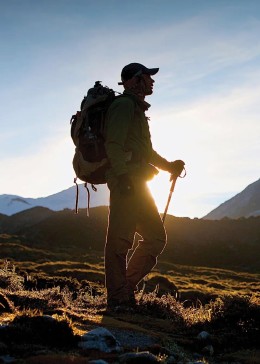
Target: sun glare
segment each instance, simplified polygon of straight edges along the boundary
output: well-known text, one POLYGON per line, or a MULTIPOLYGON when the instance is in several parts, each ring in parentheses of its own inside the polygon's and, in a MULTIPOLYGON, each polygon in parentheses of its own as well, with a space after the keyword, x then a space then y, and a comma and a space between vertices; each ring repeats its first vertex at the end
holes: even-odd
MULTIPOLYGON (((168 214, 180 217, 194 217, 192 212, 193 208, 193 203, 190 197, 190 191, 188 190, 188 186, 185 186, 185 181, 179 178, 176 183, 175 187, 168 209, 168 214)), ((148 182, 149 187, 158 209, 160 213, 164 213, 170 192, 171 185, 169 173, 161 171, 158 175, 154 177, 152 181, 148 182)))
MULTIPOLYGON (((148 185, 156 203, 159 212, 164 212, 168 197, 171 185, 170 181, 169 180, 169 175, 168 173, 160 172, 160 174, 154 177, 152 181, 148 182, 148 185)), ((171 210, 171 207, 169 207, 169 214, 171 210)))

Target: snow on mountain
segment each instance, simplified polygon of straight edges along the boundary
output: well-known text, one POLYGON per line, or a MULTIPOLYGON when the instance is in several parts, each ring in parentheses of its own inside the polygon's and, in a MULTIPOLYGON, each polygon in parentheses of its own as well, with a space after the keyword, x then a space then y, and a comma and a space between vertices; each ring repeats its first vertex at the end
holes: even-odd
POLYGON ((223 203, 218 207, 202 218, 206 219, 217 220, 226 217, 236 219, 241 217, 260 216, 260 179, 255 182, 249 185, 241 192, 234 196, 234 197, 223 203))
MULTIPOLYGON (((46 207, 54 211, 62 210, 66 208, 73 209, 75 208, 76 196, 76 187, 72 185, 72 187, 52 195, 46 197, 34 198, 25 198, 20 196, 14 195, 10 195, 6 194, 0 195, 0 213, 7 215, 12 215, 18 212, 38 206, 46 207)), ((102 206, 103 205, 108 205, 109 199, 109 194, 108 189, 106 185, 98 185, 95 193, 89 185, 90 197, 90 207, 102 206)), ((87 208, 87 191, 83 184, 79 184, 79 208, 87 208)))
MULTIPOLYGON (((59 211, 66 208, 73 209, 75 208, 76 195, 76 187, 72 185, 72 187, 52 195, 46 197, 34 198, 26 198, 16 195, 0 195, 0 214, 8 215, 12 215, 21 211, 29 209, 38 206, 45 207, 54 211, 59 211)), ((259 180, 249 185, 242 191, 229 200, 223 203, 218 207, 207 214, 204 219, 218 220, 227 217, 234 219, 241 217, 260 216, 260 178, 259 180)), ((106 185, 97 185, 98 192, 94 192, 89 185, 90 195, 90 207, 105 206, 109 205, 109 192, 106 185)), ((79 208, 87 208, 87 191, 84 187, 84 184, 79 184, 79 208)))

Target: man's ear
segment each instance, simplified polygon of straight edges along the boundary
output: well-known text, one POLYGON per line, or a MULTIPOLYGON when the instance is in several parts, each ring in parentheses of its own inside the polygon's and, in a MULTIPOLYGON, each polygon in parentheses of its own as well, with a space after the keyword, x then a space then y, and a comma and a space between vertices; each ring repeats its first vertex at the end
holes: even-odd
POLYGON ((140 76, 135 76, 130 79, 124 82, 124 85, 125 89, 132 89, 136 87, 136 85, 138 85, 140 81, 136 78, 140 76))
POLYGON ((136 80, 136 84, 139 84, 143 79, 142 74, 135 76, 136 80))

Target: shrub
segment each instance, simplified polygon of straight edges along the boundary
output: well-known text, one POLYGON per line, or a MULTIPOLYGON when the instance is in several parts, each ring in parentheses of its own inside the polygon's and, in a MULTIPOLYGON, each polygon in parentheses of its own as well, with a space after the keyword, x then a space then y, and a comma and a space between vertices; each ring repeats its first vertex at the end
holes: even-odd
POLYGON ((7 289, 10 291, 15 291, 24 289, 23 288, 23 286, 24 278, 17 274, 15 270, 15 266, 11 265, 9 261, 4 261, 3 267, 0 270, 0 288, 7 289))

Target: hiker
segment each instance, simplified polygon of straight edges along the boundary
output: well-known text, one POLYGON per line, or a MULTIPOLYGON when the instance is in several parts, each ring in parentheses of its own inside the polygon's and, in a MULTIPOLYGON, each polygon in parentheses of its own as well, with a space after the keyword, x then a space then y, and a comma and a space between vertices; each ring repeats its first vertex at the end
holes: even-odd
POLYGON ((150 272, 157 262, 157 258, 162 252, 166 244, 166 232, 157 208, 146 182, 154 177, 158 172, 157 168, 173 173, 180 174, 184 167, 184 162, 180 160, 169 162, 153 150, 149 129, 148 118, 145 114, 150 105, 145 101, 145 97, 153 93, 154 78, 150 77, 158 72, 159 68, 147 68, 143 65, 138 63, 132 63, 127 65, 122 69, 121 78, 124 89, 123 95, 116 98, 108 109, 105 126, 105 147, 110 166, 106 174, 108 187, 110 191, 109 217, 105 249, 105 268, 108 310, 117 307, 131 307, 135 305, 135 292, 137 284, 150 272), (135 233, 138 233, 142 238, 127 263, 127 255, 133 244, 135 233))

